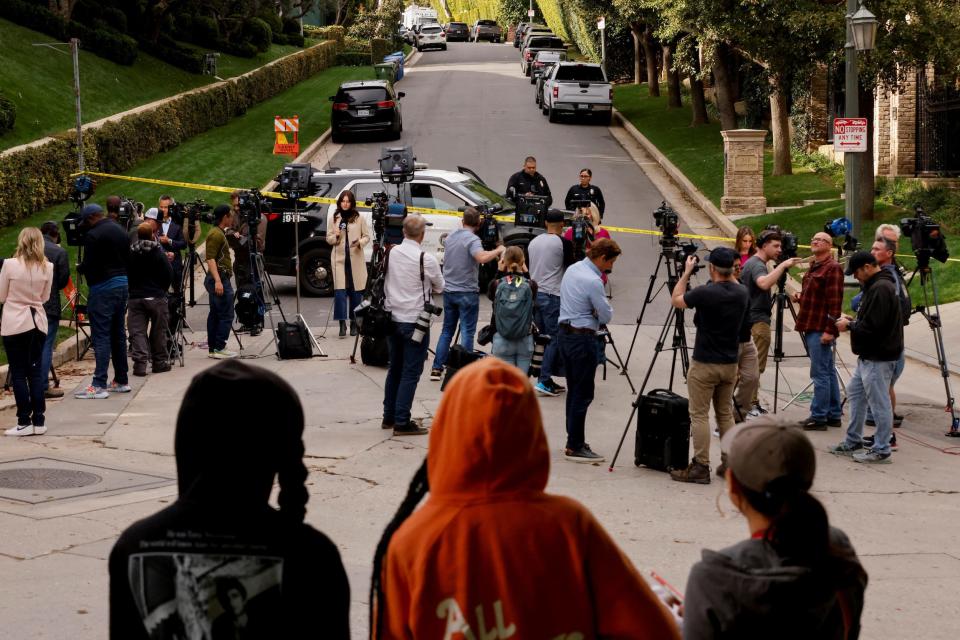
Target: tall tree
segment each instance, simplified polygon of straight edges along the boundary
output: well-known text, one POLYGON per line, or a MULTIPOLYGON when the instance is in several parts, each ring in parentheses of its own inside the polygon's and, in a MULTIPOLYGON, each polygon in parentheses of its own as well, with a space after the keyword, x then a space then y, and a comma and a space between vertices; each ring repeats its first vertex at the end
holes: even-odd
POLYGON ((48 9, 52 12, 69 21, 72 16, 73 10, 78 1, 79 0, 48 0, 48 9))

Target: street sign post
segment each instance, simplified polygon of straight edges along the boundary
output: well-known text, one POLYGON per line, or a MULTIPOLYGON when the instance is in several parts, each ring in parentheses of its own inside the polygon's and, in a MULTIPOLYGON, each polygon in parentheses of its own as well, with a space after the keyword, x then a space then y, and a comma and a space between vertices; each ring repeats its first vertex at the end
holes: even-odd
POLYGON ((533 18, 535 15, 535 11, 531 8, 532 9, 528 9, 527 15, 529 18, 533 18))
POLYGON ((868 123, 867 118, 834 118, 834 150, 841 152, 867 152, 867 137, 868 123))

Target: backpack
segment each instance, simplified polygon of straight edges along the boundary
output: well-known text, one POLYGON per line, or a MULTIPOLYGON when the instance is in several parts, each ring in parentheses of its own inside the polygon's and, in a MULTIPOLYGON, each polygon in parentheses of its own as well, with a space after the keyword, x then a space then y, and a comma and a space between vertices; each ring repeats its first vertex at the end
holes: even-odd
POLYGON ((894 274, 896 284, 896 288, 901 308, 901 321, 904 326, 908 325, 913 310, 911 297, 901 273, 898 268, 894 274))
POLYGON ((496 289, 495 302, 495 318, 496 332, 506 339, 513 340, 523 338, 530 335, 534 303, 532 289, 527 278, 520 276, 506 276, 500 282, 496 289))

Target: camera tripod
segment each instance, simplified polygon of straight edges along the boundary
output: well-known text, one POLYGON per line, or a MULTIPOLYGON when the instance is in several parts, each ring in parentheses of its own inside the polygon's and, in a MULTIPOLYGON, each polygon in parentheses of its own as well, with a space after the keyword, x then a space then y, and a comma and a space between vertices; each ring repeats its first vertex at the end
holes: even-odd
MULTIPOLYGON (((305 195, 297 191, 292 191, 282 194, 293 201, 294 209, 292 221, 294 228, 294 244, 295 248, 294 263, 296 320, 304 328, 319 356, 327 357, 313 331, 307 323, 301 311, 300 249, 299 234, 299 224, 307 218, 301 219, 299 212, 299 198, 305 195)), ((256 229, 249 225, 251 229, 250 235, 252 243, 251 250, 251 256, 256 254, 261 277, 265 277, 273 294, 277 306, 283 319, 282 309, 271 280, 263 267, 262 256, 256 248, 256 229)), ((278 339, 275 331, 275 341, 278 339)))
POLYGON ((610 362, 608 358, 604 357, 602 380, 606 380, 607 365, 608 363, 618 371, 620 375, 625 376, 632 393, 636 394, 636 390, 629 375, 624 362, 620 355, 613 338, 612 334, 606 326, 601 326, 598 332, 598 336, 603 340, 604 344, 609 344, 612 348, 618 363, 610 362))
POLYGON ((960 437, 960 420, 950 379, 950 375, 942 332, 942 325, 939 304, 939 295, 935 276, 929 265, 929 256, 923 250, 914 252, 918 260, 918 264, 907 282, 907 286, 911 285, 918 272, 920 276, 920 286, 923 293, 923 305, 917 305, 913 312, 921 315, 926 319, 933 334, 938 363, 945 387, 946 401, 945 412, 951 413, 951 423, 950 430, 943 435, 950 437, 960 437), (929 305, 928 281, 932 295, 932 309, 929 305))
POLYGON ((68 298, 66 306, 71 308, 71 314, 70 325, 75 334, 76 344, 76 360, 81 361, 92 346, 92 342, 89 331, 87 329, 90 325, 87 307, 88 298, 81 292, 83 277, 78 267, 83 261, 83 245, 79 244, 77 248, 77 262, 75 266, 76 280, 73 291, 68 298), (81 351, 80 336, 81 332, 87 340, 81 351))

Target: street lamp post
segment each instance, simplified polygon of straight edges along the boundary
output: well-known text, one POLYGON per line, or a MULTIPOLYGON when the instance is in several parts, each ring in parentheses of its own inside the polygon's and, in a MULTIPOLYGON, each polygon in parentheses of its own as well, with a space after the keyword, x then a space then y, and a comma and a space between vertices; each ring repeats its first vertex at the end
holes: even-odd
MULTIPOLYGON (((877 18, 856 0, 847 0, 845 59, 845 117, 849 118, 858 117, 859 113, 858 93, 859 89, 857 52, 873 50, 877 27, 877 18)), ((859 205, 858 180, 862 162, 872 162, 872 158, 862 158, 858 152, 849 152, 844 154, 845 189, 845 215, 852 223, 854 237, 861 237, 861 218, 859 205)))
POLYGON ((601 40, 601 67, 605 75, 606 74, 605 57, 605 16, 600 16, 597 21, 597 27, 600 32, 601 40))

